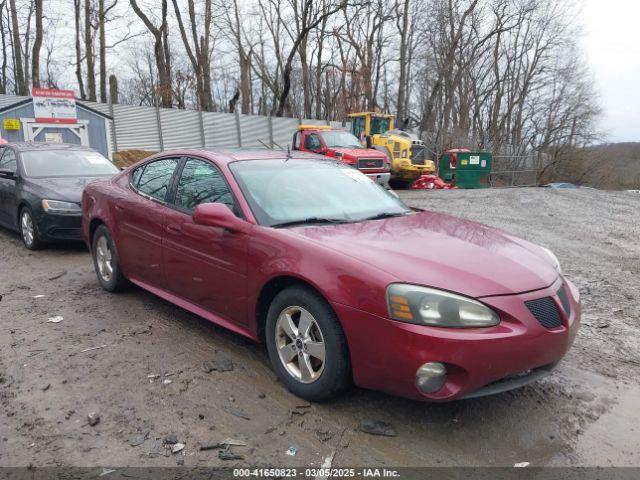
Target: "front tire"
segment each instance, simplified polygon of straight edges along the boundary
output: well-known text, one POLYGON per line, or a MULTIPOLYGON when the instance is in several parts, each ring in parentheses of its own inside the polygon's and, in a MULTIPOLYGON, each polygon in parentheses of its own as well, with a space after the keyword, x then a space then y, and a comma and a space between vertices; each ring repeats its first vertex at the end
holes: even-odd
POLYGON ((108 229, 105 225, 100 225, 95 232, 92 241, 92 253, 95 270, 100 284, 102 288, 110 292, 122 291, 128 283, 122 273, 118 258, 111 235, 108 229))
POLYGON ((26 248, 30 250, 39 250, 44 246, 44 242, 42 241, 36 224, 34 220, 32 212, 29 207, 25 206, 20 210, 19 221, 19 230, 22 241, 26 248))
POLYGON ((269 355, 274 371, 289 390, 296 395, 309 401, 323 401, 334 397, 345 390, 351 384, 351 371, 346 338, 339 321, 329 304, 315 291, 302 287, 290 287, 277 294, 268 311, 266 327, 266 342, 269 355))

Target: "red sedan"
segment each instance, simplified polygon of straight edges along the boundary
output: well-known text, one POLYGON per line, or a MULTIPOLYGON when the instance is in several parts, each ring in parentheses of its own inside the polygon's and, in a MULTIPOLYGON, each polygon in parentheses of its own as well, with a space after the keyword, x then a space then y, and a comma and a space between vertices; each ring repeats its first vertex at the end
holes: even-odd
POLYGON ((312 401, 333 397, 352 384, 420 400, 441 401, 478 396, 512 389, 546 375, 570 348, 579 326, 580 308, 577 288, 563 277, 556 257, 548 250, 489 227, 442 214, 412 210, 359 171, 329 159, 296 152, 290 156, 274 151, 233 153, 187 150, 157 154, 107 180, 88 185, 83 194, 83 235, 92 252, 98 280, 107 291, 120 290, 130 282, 211 321, 257 341, 265 341, 275 373, 294 394, 312 401))

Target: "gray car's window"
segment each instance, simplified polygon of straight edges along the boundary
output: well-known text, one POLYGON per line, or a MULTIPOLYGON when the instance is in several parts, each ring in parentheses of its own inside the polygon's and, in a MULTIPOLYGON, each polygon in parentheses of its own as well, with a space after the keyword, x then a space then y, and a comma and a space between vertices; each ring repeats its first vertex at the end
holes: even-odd
POLYGON ((177 187, 174 202, 177 207, 185 210, 192 211, 198 205, 202 203, 212 203, 217 202, 226 204, 234 211, 234 203, 232 195, 222 175, 219 170, 209 163, 200 160, 190 159, 185 162, 177 187))
POLYGON ((137 188, 140 192, 158 200, 164 201, 171 181, 172 176, 178 163, 177 159, 164 159, 149 163, 145 167, 137 183, 137 188))
POLYGON ((4 148, 4 153, 0 160, 0 169, 7 170, 11 171, 15 173, 17 170, 17 161, 15 152, 9 148, 4 148))

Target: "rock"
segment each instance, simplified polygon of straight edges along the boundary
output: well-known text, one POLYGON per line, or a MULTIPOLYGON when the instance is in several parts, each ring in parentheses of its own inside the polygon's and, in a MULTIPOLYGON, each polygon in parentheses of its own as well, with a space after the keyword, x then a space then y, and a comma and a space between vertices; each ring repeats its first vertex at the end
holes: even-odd
POLYGON ((48 383, 42 387, 42 390, 43 392, 46 391, 50 389, 51 385, 52 384, 48 383))
POLYGON ((228 447, 218 452, 218 455, 219 459, 226 461, 233 460, 242 460, 245 458, 241 455, 237 454, 232 451, 230 447, 228 447))
POLYGON ((128 442, 130 446, 135 447, 140 445, 144 443, 147 437, 147 434, 143 434, 137 433, 139 434, 134 434, 129 437, 128 442))
POLYGON ((398 435, 394 427, 389 423, 383 421, 366 419, 360 423, 360 431, 373 435, 385 436, 394 437, 398 435))
POLYGON ((296 447, 292 446, 290 447, 289 447, 285 453, 289 456, 296 456, 297 452, 298 451, 296 447))
POLYGON ((244 412, 240 410, 236 410, 231 408, 227 406, 223 407, 223 409, 228 413, 237 417, 242 418, 246 420, 250 420, 250 416, 244 412))
POLYGON ((222 372, 231 371, 234 369, 234 365, 232 361, 223 357, 222 359, 212 360, 205 361, 202 366, 203 371, 206 373, 210 373, 212 371, 217 371, 222 372))
POLYGON ((266 398, 266 395, 264 393, 260 393, 258 396, 258 398, 262 399, 266 398))
POLYGON ((171 450, 173 454, 177 453, 181 451, 185 448, 185 444, 181 443, 175 443, 172 448, 171 450))
POLYGON ((178 443, 178 439, 176 434, 168 434, 164 439, 164 443, 172 445, 178 443))
POLYGON ((89 425, 93 426, 97 425, 100 421, 100 416, 99 414, 95 412, 90 412, 87 417, 89 425))
POLYGON ((184 464, 184 459, 185 458, 181 457, 179 458, 178 458, 177 462, 176 462, 178 466, 183 466, 184 464))

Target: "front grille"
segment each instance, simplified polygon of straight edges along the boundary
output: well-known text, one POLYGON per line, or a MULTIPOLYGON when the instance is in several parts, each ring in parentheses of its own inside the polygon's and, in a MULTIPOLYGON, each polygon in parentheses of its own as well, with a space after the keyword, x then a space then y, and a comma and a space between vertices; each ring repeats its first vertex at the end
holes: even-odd
POLYGON ((364 158, 358 160, 358 169, 364 170, 369 169, 378 169, 383 168, 384 160, 376 158, 370 159, 364 158))
POLYGON ((526 306, 540 324, 547 329, 559 328, 562 324, 560 312, 555 301, 550 296, 525 302, 526 306))
POLYGON ((561 286, 557 293, 567 317, 569 317, 571 313, 571 308, 568 296, 567 295, 564 285, 562 286, 561 286))
POLYGON ((423 145, 413 144, 411 147, 411 163, 415 165, 425 165, 425 157, 426 147, 423 145))

